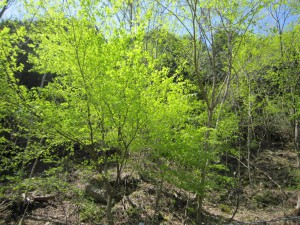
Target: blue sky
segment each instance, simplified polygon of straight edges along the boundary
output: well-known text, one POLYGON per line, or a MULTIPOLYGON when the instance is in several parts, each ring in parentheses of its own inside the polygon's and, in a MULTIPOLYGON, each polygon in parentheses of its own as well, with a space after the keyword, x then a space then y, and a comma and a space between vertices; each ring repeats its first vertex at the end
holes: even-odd
MULTIPOLYGON (((265 15, 264 19, 260 20, 260 21, 254 28, 254 32, 256 33, 263 34, 267 34, 270 30, 276 26, 275 20, 271 17, 267 9, 266 9, 261 12, 261 14, 265 14, 265 15)), ((15 1, 12 6, 9 7, 4 14, 3 17, 4 20, 11 19, 20 19, 25 18, 23 17, 27 15, 24 12, 24 8, 21 6, 20 1, 15 1)), ((287 29, 289 24, 294 23, 299 23, 300 19, 300 11, 299 14, 289 14, 289 15, 286 21, 285 28, 287 29)))

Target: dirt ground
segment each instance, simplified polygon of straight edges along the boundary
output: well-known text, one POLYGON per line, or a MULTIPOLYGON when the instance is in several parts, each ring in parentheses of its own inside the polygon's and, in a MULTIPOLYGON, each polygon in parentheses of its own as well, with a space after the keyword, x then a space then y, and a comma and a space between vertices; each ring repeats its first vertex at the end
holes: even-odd
MULTIPOLYGON (((205 212, 204 224, 292 224, 290 220, 289 215, 295 206, 300 191, 294 188, 297 180, 291 171, 297 173, 296 162, 296 152, 285 150, 270 151, 266 150, 258 155, 253 162, 253 167, 251 172, 253 177, 252 184, 243 185, 243 181, 238 189, 230 190, 225 190, 221 192, 210 191, 206 197, 204 206, 205 212)), ((179 189, 167 183, 161 193, 157 192, 157 186, 134 175, 135 185, 128 194, 121 196, 117 202, 115 202, 113 211, 116 225, 127 224, 136 225, 140 223, 149 224, 168 224, 172 225, 187 224, 193 224, 191 219, 194 215, 193 211, 195 204, 193 194, 179 189), (156 215, 154 209, 156 204, 158 204, 156 215), (159 202, 154 201, 159 194, 159 202)), ((5 207, 9 203, 4 200, 0 204, 0 224, 7 225, 18 224, 23 217, 23 225, 80 225, 107 224, 105 217, 105 205, 98 204, 86 199, 82 195, 79 200, 78 197, 70 195, 71 191, 68 196, 60 193, 53 193, 55 197, 46 201, 29 203, 25 214, 17 214, 13 206, 5 207)), ((84 189, 84 181, 80 177, 79 173, 73 176, 72 182, 74 186, 80 189, 84 189)), ((297 219, 293 224, 300 224, 300 218, 297 219)))

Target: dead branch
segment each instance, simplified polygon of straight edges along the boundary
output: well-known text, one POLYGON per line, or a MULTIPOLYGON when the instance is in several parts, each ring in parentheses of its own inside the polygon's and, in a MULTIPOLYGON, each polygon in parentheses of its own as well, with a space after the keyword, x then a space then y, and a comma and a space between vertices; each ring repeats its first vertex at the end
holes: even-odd
POLYGON ((55 195, 41 195, 27 194, 27 196, 24 192, 22 195, 24 202, 32 203, 35 202, 46 202, 52 200, 56 199, 55 198, 55 195))

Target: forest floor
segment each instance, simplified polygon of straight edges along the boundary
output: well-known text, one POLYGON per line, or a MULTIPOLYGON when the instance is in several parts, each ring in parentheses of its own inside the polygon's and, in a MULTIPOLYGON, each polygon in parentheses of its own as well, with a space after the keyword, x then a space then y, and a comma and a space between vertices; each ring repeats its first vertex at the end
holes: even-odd
MULTIPOLYGON (((240 186, 233 189, 212 191, 207 194, 204 204, 205 212, 204 224, 284 224, 284 220, 294 207, 300 190, 291 187, 300 186, 295 182, 299 181, 299 172, 296 166, 296 153, 287 149, 277 150, 273 149, 260 152, 253 161, 251 171, 252 184, 246 179, 241 181, 240 186), (229 219, 234 215, 233 221, 229 219)), ((179 189, 169 184, 165 184, 161 192, 157 191, 157 185, 133 172, 122 173, 127 190, 116 200, 113 208, 115 224, 130 224, 134 225, 143 224, 193 224, 190 219, 195 216, 195 198, 194 194, 179 189), (153 210, 157 206, 157 213, 153 210), (159 203, 155 202, 158 197, 159 203)), ((4 208, 5 200, 0 201, 0 224, 18 224, 23 216, 23 224, 34 225, 77 225, 106 224, 105 217, 105 205, 93 202, 85 197, 84 192, 74 194, 74 190, 64 190, 63 192, 57 191, 50 193, 49 198, 44 201, 38 201, 30 203, 25 213, 16 213, 17 204, 4 208)), ((79 190, 84 190, 88 177, 93 175, 77 170, 64 179, 79 190)), ((294 224, 300 224, 300 219, 294 224)), ((247 177, 246 173, 242 176, 247 177)))

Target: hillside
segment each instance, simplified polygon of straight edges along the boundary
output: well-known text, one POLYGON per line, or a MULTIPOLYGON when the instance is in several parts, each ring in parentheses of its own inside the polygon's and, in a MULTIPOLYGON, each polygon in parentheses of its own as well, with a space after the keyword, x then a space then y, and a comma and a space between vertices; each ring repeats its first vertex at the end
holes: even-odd
MULTIPOLYGON (((296 153, 287 149, 271 149, 259 153, 253 163, 253 184, 249 185, 246 174, 241 177, 240 186, 235 189, 223 189, 208 192, 204 202, 205 215, 204 224, 228 224, 237 206, 237 210, 231 224, 251 224, 245 222, 256 221, 258 225, 264 223, 258 221, 274 221, 267 224, 283 224, 284 218, 294 209, 299 190, 293 189, 299 180, 299 171, 296 167, 296 153)), ((101 192, 104 191, 98 176, 81 168, 73 169, 65 178, 66 184, 56 183, 62 181, 57 180, 45 181, 45 186, 33 187, 26 197, 33 202, 24 202, 21 211, 17 211, 17 202, 8 202, 4 199, 1 200, 1 224, 17 224, 24 215, 24 224, 33 225, 86 224, 106 224, 105 209, 105 197, 101 198, 101 192), (44 195, 45 199, 39 197, 44 195)), ((115 219, 115 224, 137 224, 141 223, 148 224, 192 224, 195 216, 194 208, 195 202, 195 195, 166 183, 159 192, 159 184, 149 177, 140 175, 132 166, 123 171, 121 183, 115 185, 116 192, 114 198, 113 214, 115 219)), ((114 177, 115 167, 110 168, 110 174, 114 177)), ((300 223, 300 217, 297 222, 300 223)))
POLYGON ((300 224, 291 215, 300 215, 300 29, 300 8, 297 0, 253 0, 249 1, 165 0, 52 0, 7 0, 0 3, 0 224, 86 225, 97 224, 113 225, 118 224, 140 225, 177 224, 222 224, 226 225, 251 224, 300 224))

